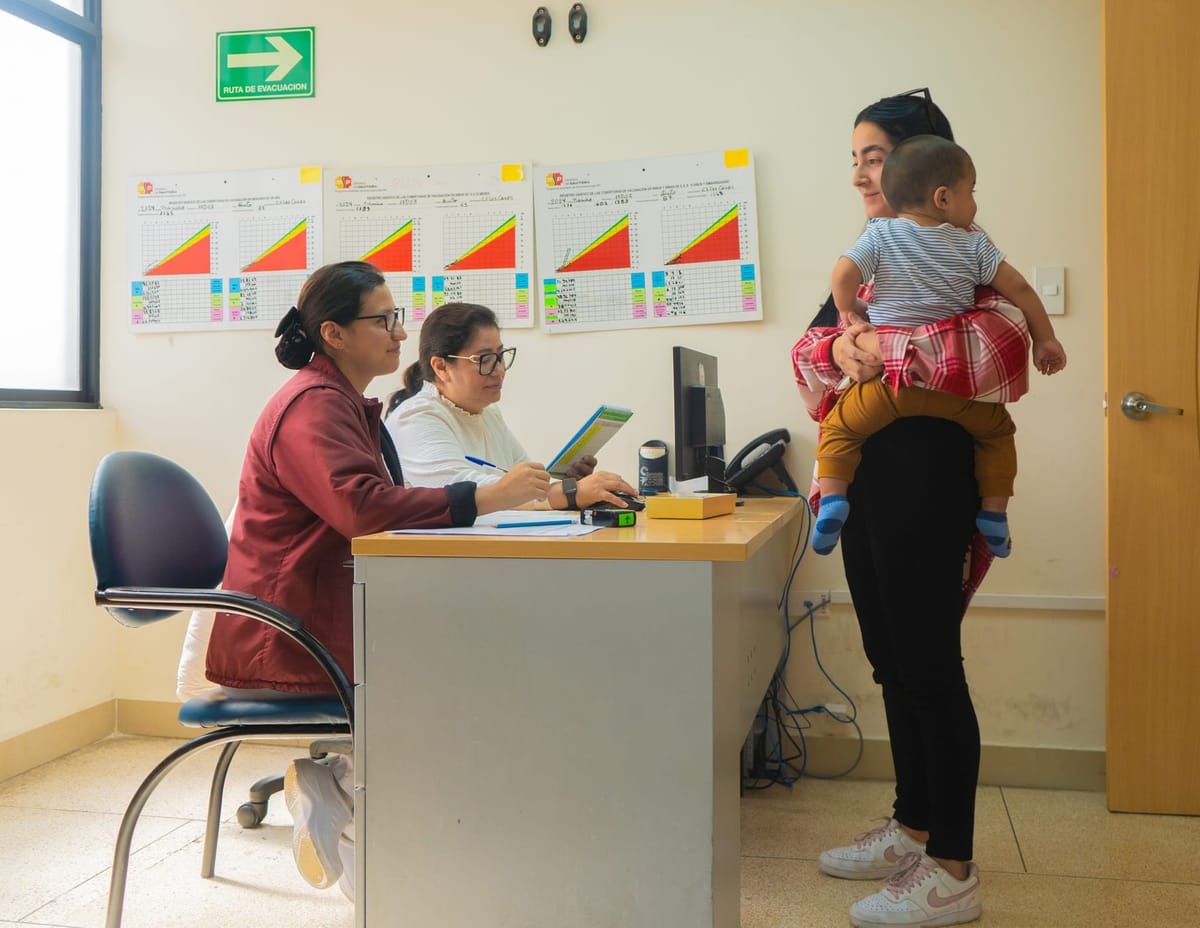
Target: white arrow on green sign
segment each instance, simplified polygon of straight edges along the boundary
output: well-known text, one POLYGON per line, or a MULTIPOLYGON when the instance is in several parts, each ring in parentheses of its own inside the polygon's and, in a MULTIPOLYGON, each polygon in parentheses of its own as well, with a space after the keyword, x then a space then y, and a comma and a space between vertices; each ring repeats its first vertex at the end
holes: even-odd
POLYGON ((216 33, 216 98, 218 102, 254 99, 272 99, 315 96, 315 27, 216 33))

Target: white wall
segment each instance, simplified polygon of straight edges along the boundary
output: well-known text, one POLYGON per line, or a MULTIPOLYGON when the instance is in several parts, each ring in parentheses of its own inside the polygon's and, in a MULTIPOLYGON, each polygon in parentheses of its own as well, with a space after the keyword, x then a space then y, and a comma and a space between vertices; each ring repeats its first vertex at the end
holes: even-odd
MULTIPOLYGON (((262 0, 182 5, 151 0, 111 0, 104 9, 104 403, 118 412, 121 444, 173 455, 197 473, 223 508, 231 502, 244 442, 260 406, 287 375, 273 360, 269 333, 134 335, 127 330, 125 183, 134 175, 322 163, 415 164, 479 161, 618 159, 748 146, 756 155, 764 317, 761 323, 555 336, 520 329, 505 340, 520 347, 520 361, 507 383, 504 413, 531 453, 549 456, 599 400, 631 405, 637 412, 601 463, 633 476, 638 443, 671 436, 670 345, 680 343, 718 354, 732 446, 776 425, 793 429, 789 468, 801 480, 809 473, 815 437, 793 387, 788 350, 828 291, 829 270, 862 225, 862 213, 850 186, 849 133, 857 109, 882 95, 928 84, 978 165, 979 220, 1027 275, 1036 263, 1068 267, 1068 315, 1056 322, 1071 359, 1065 374, 1035 381, 1031 394, 1014 407, 1023 470, 1012 509, 1016 554, 993 570, 986 593, 1102 596, 1101 157, 1099 0, 1011 0, 1003 4, 877 0, 761 0, 734 6, 717 0, 595 0, 588 4, 591 33, 580 47, 565 34, 567 0, 548 4, 555 21, 551 45, 538 49, 529 33, 533 5, 513 0, 447 0, 434 4, 262 0), (214 103, 213 59, 216 31, 316 25, 317 97, 311 101, 214 103)), ((999 611, 967 619, 968 666, 988 743, 1103 746, 1102 621, 1098 617, 999 611), (1071 711, 1069 729, 1053 721, 1071 711)), ((121 640, 118 695, 170 699, 178 631, 153 630, 121 640)), ((859 694, 872 692, 849 612, 837 611, 822 627, 841 675, 859 694)), ((801 567, 801 589, 846 589, 837 557, 801 567)), ((798 657, 793 688, 825 700, 798 657)), ((878 736, 883 720, 876 711, 866 727, 878 736)))
POLYGON ((0 612, 6 655, 0 666, 0 742, 113 698, 114 622, 92 602, 94 584, 87 539, 87 507, 91 475, 98 460, 116 445, 114 415, 104 411, 57 411, 0 409, 0 428, 6 451, 0 455, 0 537, 3 541, 0 576, 5 602, 0 612))

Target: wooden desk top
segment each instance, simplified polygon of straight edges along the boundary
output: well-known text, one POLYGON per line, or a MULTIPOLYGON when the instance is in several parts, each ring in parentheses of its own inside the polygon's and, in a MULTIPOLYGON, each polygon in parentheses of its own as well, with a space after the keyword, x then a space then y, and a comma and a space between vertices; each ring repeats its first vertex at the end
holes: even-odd
POLYGON ((684 561, 746 561, 773 536, 786 529, 805 502, 797 497, 749 498, 734 513, 705 520, 648 519, 642 511, 635 526, 627 528, 604 528, 587 535, 567 538, 530 536, 525 537, 394 534, 385 532, 354 538, 351 544, 354 556, 521 558, 665 560, 684 561))

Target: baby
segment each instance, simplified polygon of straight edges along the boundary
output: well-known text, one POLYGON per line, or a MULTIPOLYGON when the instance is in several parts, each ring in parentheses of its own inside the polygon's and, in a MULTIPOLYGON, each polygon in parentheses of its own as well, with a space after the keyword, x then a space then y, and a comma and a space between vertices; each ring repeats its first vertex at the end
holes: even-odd
MULTIPOLYGON (((1021 310, 1031 335, 1034 365, 1045 375, 1063 370, 1067 358, 1038 295, 981 230, 974 229, 976 172, 968 153, 953 142, 928 134, 905 140, 892 151, 883 165, 882 189, 897 218, 872 219, 856 243, 838 260, 833 273, 833 298, 844 320, 851 315, 868 316, 873 325, 919 326, 944 320, 973 306, 975 286, 988 285, 1021 310), (863 283, 874 278, 870 306, 856 296, 863 283)), ((862 442, 901 416, 932 416, 949 419, 962 425, 975 439, 975 471, 981 499, 976 525, 994 555, 1005 558, 1012 552, 1006 513, 1016 474, 1015 427, 1003 404, 981 402, 911 386, 892 391, 879 377, 866 383, 849 386, 822 423, 817 453, 817 474, 821 497, 811 544, 818 555, 831 553, 850 510, 846 494, 861 458, 862 442)))

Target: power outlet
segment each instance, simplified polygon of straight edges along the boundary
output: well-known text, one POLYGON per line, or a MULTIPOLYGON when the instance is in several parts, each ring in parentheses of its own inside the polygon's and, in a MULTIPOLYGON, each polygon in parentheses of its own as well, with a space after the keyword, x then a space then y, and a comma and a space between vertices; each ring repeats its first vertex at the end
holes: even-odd
POLYGON ((802 591, 792 594, 792 604, 799 604, 798 608, 794 607, 794 611, 802 615, 808 608, 807 603, 812 603, 814 607, 813 614, 817 616, 828 616, 828 607, 831 601, 831 591, 802 591))

